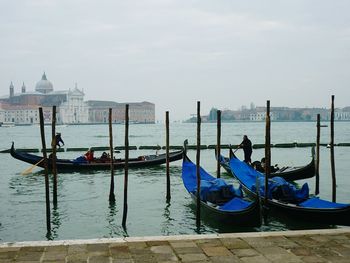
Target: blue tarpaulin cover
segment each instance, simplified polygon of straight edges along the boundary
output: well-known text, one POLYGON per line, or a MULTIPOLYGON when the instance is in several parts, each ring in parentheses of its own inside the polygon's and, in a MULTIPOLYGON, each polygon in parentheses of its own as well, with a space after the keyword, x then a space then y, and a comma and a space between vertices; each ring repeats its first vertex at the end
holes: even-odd
MULTIPOLYGON (((299 203, 299 202, 303 201, 309 197, 309 188, 307 183, 304 184, 301 189, 297 189, 296 186, 288 182, 282 177, 274 177, 268 180, 268 198, 272 199, 273 198, 288 201, 295 203, 299 203)), ((265 177, 259 177, 259 192, 262 197, 265 193, 265 177)), ((256 185, 252 185, 252 189, 256 193, 256 185)))
MULTIPOLYGON (((231 170, 236 178, 248 188, 252 191, 255 191, 256 187, 256 179, 259 178, 260 188, 265 185, 265 175, 257 171, 249 165, 241 161, 237 158, 230 158, 230 166, 231 170)), ((307 200, 299 203, 298 206, 310 208, 325 208, 329 209, 346 207, 350 206, 349 204, 343 204, 330 202, 316 197, 306 198, 307 200)), ((308 193, 308 186, 302 186, 305 188, 300 189, 301 194, 305 194, 306 190, 308 193)), ((269 185, 270 187, 270 180, 269 185)))
POLYGON ((320 199, 316 197, 313 197, 299 204, 299 206, 303 207, 312 208, 341 208, 350 206, 348 204, 336 203, 325 200, 320 199))
POLYGON ((232 200, 221 206, 220 207, 221 210, 228 211, 238 211, 249 207, 252 203, 241 198, 234 197, 232 200))
MULTIPOLYGON (((209 174, 202 168, 200 168, 201 186, 200 196, 202 201, 206 201, 206 198, 210 193, 222 191, 224 189, 232 194, 232 199, 223 205, 219 207, 220 210, 231 211, 238 211, 248 207, 252 204, 252 202, 244 200, 241 198, 243 194, 241 188, 235 189, 233 185, 229 185, 222 179, 218 179, 214 177, 209 174)), ((188 160, 184 160, 182 166, 182 177, 184 185, 188 192, 195 194, 197 189, 196 165, 188 160)))

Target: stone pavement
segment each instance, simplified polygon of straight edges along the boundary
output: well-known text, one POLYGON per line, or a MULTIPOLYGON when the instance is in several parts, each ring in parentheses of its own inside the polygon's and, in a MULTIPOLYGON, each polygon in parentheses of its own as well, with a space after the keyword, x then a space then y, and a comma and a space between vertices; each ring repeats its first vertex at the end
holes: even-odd
POLYGON ((204 262, 223 263, 228 262, 233 263, 237 262, 250 263, 281 262, 285 263, 304 262, 314 263, 319 262, 350 262, 350 228, 339 228, 339 229, 272 232, 244 233, 180 236, 144 237, 113 238, 107 239, 51 241, 7 243, 0 243, 0 263, 11 262, 69 262, 105 263, 169 262, 204 262))

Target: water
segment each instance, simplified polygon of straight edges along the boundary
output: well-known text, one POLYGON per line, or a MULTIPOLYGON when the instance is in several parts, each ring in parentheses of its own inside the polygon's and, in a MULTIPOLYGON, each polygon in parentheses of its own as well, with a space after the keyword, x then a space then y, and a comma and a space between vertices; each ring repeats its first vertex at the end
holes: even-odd
MULTIPOLYGON (((32 175, 22 176, 21 172, 30 166, 13 158, 8 154, 0 154, 1 169, 0 174, 0 241, 52 240, 131 236, 189 234, 197 233, 195 223, 195 212, 193 204, 181 181, 181 161, 171 163, 171 204, 165 202, 166 189, 165 166, 143 169, 129 170, 128 211, 126 230, 121 227, 123 207, 123 192, 124 174, 123 170, 116 171, 115 183, 116 201, 115 206, 110 206, 108 201, 110 177, 110 171, 104 171, 58 174, 58 206, 55 210, 51 207, 52 232, 47 237, 46 228, 44 176, 41 169, 37 168, 32 175)), ((57 130, 61 132, 66 147, 109 146, 108 125, 92 125, 90 126, 58 126, 57 130)), ((224 226, 203 216, 201 233, 205 233, 301 229, 324 227, 309 223, 271 217, 269 225, 258 228, 240 228, 233 226, 224 226)), ((272 143, 301 142, 314 142, 316 137, 315 123, 285 122, 287 123, 272 123, 272 143)), ((41 148, 40 130, 38 126, 24 126, 22 127, 0 128, 0 150, 9 148, 13 140, 17 148, 41 148)), ((246 133, 253 143, 264 143, 265 123, 223 123, 222 128, 222 144, 239 144, 246 133)), ((131 125, 129 143, 134 146, 165 144, 165 126, 160 124, 152 125, 131 125)), ((337 202, 350 203, 350 196, 348 192, 350 181, 348 174, 350 147, 336 147, 337 202)), ((278 163, 282 166, 287 165, 304 165, 310 161, 310 148, 272 148, 272 164, 278 163)), ((170 125, 170 145, 182 145, 185 138, 191 144, 196 144, 196 124, 183 124, 175 123, 170 125)), ((331 183, 329 149, 321 147, 321 197, 331 201, 331 183)), ((343 122, 335 124, 335 142, 350 142, 350 123, 343 122)), ((215 174, 216 164, 213 150, 202 150, 201 155, 201 164, 208 172, 215 174)), ((202 124, 202 144, 216 144, 216 124, 202 124)), ((113 125, 114 145, 124 145, 124 125, 113 125)), ((321 142, 328 143, 330 139, 329 128, 322 128, 321 142)), ((76 152, 59 152, 59 157, 74 158, 81 154, 76 152)), ((155 152, 151 150, 130 151, 130 157, 145 154, 151 154, 155 152)), ((264 153, 262 149, 253 150, 252 160, 260 160, 264 153)), ((48 145, 51 129, 48 125, 45 129, 48 145)), ((314 179, 308 180, 310 191, 314 192, 314 179)), ((195 161, 195 151, 189 151, 189 157, 195 161)), ((223 177, 232 183, 232 178, 223 172, 223 177)), ((243 153, 239 150, 237 156, 242 158, 243 153)), ((125 156, 123 151, 118 156, 125 156)), ((52 177, 49 184, 52 188, 52 177)))

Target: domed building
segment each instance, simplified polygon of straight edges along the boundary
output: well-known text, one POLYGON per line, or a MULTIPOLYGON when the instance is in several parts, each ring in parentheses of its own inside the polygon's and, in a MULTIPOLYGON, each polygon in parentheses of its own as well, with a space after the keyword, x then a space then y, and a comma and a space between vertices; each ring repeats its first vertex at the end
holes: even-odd
MULTIPOLYGON (((0 97, 0 122, 10 122, 19 125, 39 124, 38 108, 43 107, 44 122, 48 124, 52 122, 52 107, 56 105, 56 124, 63 124, 103 123, 108 123, 108 114, 109 108, 113 108, 113 122, 118 123, 123 122, 125 117, 125 103, 121 103, 106 101, 84 101, 84 94, 83 90, 78 88, 77 83, 73 89, 59 90, 54 91, 52 83, 47 78, 44 71, 41 79, 36 84, 34 91, 27 91, 27 88, 23 82, 20 92, 15 93, 15 85, 11 82, 9 89, 9 94, 4 96, 0 97)), ((140 103, 128 103, 130 112, 129 121, 136 123, 155 123, 155 104, 147 102, 140 103)))
POLYGON ((25 84, 23 82, 20 93, 15 93, 14 84, 11 82, 9 89, 10 90, 9 95, 0 98, 0 122, 12 122, 18 124, 33 124, 39 122, 38 111, 37 112, 38 107, 42 107, 44 112, 44 121, 47 123, 51 123, 52 111, 52 106, 57 106, 57 123, 59 124, 63 123, 67 124, 86 123, 88 122, 88 112, 86 103, 84 101, 84 95, 83 91, 78 89, 76 84, 74 89, 53 91, 53 85, 47 78, 45 72, 44 72, 41 79, 36 83, 35 90, 27 92, 25 84))
POLYGON ((53 91, 53 87, 52 83, 48 80, 47 79, 45 72, 44 73, 41 80, 37 82, 35 89, 35 91, 46 94, 53 91))

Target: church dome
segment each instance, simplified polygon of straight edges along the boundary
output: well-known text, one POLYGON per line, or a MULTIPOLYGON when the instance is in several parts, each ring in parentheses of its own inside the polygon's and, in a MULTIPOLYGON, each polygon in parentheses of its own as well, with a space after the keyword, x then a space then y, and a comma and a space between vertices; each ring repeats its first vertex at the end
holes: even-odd
POLYGON ((51 82, 47 80, 47 78, 45 72, 44 73, 41 80, 36 84, 35 91, 42 93, 48 93, 53 91, 53 86, 51 82))

